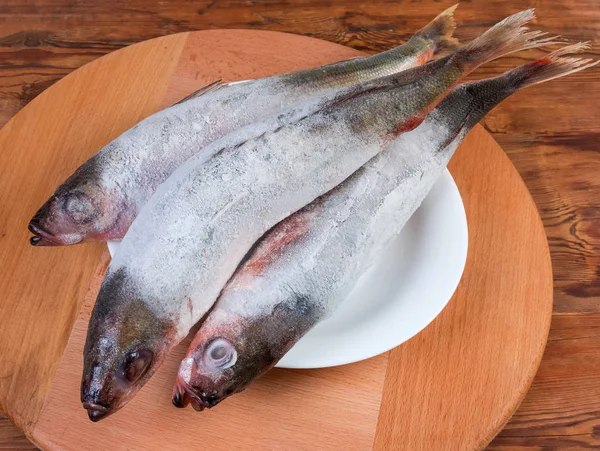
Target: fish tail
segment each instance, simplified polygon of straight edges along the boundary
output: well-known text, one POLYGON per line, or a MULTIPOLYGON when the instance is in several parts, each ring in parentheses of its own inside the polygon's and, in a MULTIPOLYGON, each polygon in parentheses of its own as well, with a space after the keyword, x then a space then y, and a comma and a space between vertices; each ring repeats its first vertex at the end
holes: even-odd
POLYGON ((509 16, 488 30, 479 37, 457 51, 453 55, 453 59, 465 65, 467 70, 472 70, 485 63, 511 53, 523 50, 559 43, 555 37, 548 37, 546 33, 536 31, 530 32, 523 26, 535 17, 534 10, 530 9, 509 16))
POLYGON ((456 117, 460 118, 462 114, 455 114, 463 108, 470 109, 465 115, 459 127, 447 127, 456 131, 449 139, 446 145, 458 136, 463 136, 493 108, 502 101, 520 89, 574 73, 596 65, 600 62, 589 59, 574 57, 564 57, 567 55, 584 51, 590 48, 589 43, 579 43, 566 46, 551 53, 544 57, 518 67, 495 77, 465 83, 459 86, 444 99, 437 108, 438 117, 444 118, 450 125, 456 117))
POLYGON ((455 49, 459 47, 459 41, 452 36, 455 30, 456 26, 454 18, 454 12, 458 6, 458 3, 442 12, 429 23, 415 34, 417 36, 432 42, 434 46, 434 53, 438 53, 440 50, 455 49))
POLYGON ((518 67, 505 73, 502 77, 506 77, 510 82, 511 86, 516 90, 565 76, 588 68, 594 66, 600 62, 589 59, 577 57, 565 57, 565 55, 582 52, 590 49, 589 43, 585 42, 569 45, 552 52, 544 57, 527 64, 518 67))

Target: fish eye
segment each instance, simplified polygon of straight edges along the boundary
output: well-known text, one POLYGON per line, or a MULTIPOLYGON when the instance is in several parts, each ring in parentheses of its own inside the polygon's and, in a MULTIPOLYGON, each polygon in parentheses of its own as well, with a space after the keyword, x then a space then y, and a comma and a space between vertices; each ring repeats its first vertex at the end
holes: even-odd
POLYGON ((153 359, 153 352, 148 350, 139 350, 128 353, 124 360, 123 369, 124 376, 130 383, 134 383, 140 379, 148 370, 153 359))
POLYGON ((88 196, 82 193, 71 193, 66 198, 64 204, 65 211, 75 222, 83 224, 92 221, 96 215, 95 207, 88 196))
POLYGON ((222 338, 217 338, 206 347, 205 354, 205 363, 210 367, 221 369, 231 368, 236 363, 237 357, 237 352, 233 344, 227 340, 222 338))

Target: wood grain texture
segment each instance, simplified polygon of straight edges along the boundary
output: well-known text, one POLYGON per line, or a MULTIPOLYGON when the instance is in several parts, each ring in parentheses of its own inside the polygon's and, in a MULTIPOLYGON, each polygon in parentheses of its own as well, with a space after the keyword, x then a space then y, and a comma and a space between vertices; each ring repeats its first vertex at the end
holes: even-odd
MULTIPOLYGON (((477 126, 454 157, 451 168, 465 202, 470 229, 469 246, 471 250, 461 285, 449 308, 418 338, 390 353, 394 365, 388 366, 388 354, 357 364, 319 371, 273 371, 245 392, 202 416, 189 409, 179 412, 169 402, 175 372, 189 342, 185 342, 169 355, 166 363, 123 412, 97 424, 89 422, 80 405, 79 390, 83 350, 89 317, 107 263, 105 255, 101 260, 55 375, 45 376, 52 381, 41 410, 20 423, 26 433, 36 443, 47 450, 96 450, 99 435, 108 449, 190 449, 197 441, 197 435, 180 433, 195 428, 200 418, 206 430, 220 430, 220 434, 203 438, 203 444, 212 449, 350 449, 400 449, 413 450, 481 448, 491 439, 514 411, 532 381, 544 348, 550 321, 552 293, 549 251, 537 210, 519 176, 504 153, 482 128, 477 126), (458 437, 446 425, 462 418, 468 420, 458 437), (505 211, 514 212, 520 220, 507 220, 505 211), (493 174, 482 178, 486 168, 493 168, 493 174), (457 365, 452 356, 463 362, 457 365)), ((217 78, 237 80, 322 64, 358 55, 356 50, 302 36, 265 32, 215 30, 188 34, 172 44, 178 57, 167 84, 159 77, 163 99, 158 103, 163 107, 217 78)), ((109 64, 102 60, 90 64, 97 79, 117 77, 119 72, 129 68, 119 60, 130 56, 125 52, 114 52, 109 64)), ((79 108, 81 101, 65 104, 65 109, 80 111, 71 127, 86 122, 89 113, 79 108)), ((5 407, 10 412, 28 400, 22 397, 10 399, 5 407)), ((147 42, 147 59, 161 58, 147 42)), ((44 311, 40 311, 33 322, 44 321, 44 311)), ((79 71, 70 76, 86 78, 88 73, 79 71)), ((18 364, 27 367, 29 362, 23 358, 18 364)), ((49 96, 61 83, 40 97, 49 96)), ((67 136, 63 144, 68 147, 71 143, 67 136)), ((55 331, 51 338, 65 335, 55 331)))
POLYGON ((34 451, 39 449, 34 445, 24 436, 23 432, 18 429, 4 417, 0 423, 0 451, 34 451))
MULTIPOLYGON (((555 313, 553 327, 573 329, 573 336, 557 349, 551 340, 541 365, 539 376, 507 429, 493 443, 490 449, 514 450, 563 449, 565 437, 571 434, 587 438, 571 449, 592 448, 600 426, 600 399, 576 388, 583 374, 588 376, 588 386, 598 386, 600 357, 591 338, 600 326, 600 235, 598 231, 599 211, 595 199, 599 198, 598 176, 600 172, 599 139, 600 69, 595 68, 561 81, 531 88, 510 98, 486 117, 484 124, 506 151, 524 179, 540 211, 550 243, 555 283, 555 313), (529 420, 512 429, 521 416, 529 420), (573 424, 569 422, 570 412, 576 412, 573 424), (553 372, 557 367, 565 369, 559 373, 553 372)), ((452 2, 424 0, 419 2, 374 0, 369 2, 347 0, 343 2, 312 0, 234 1, 230 0, 180 1, 132 0, 126 4, 112 0, 100 1, 11 0, 0 3, 0 124, 4 123, 47 87, 81 65, 107 53, 138 41, 176 32, 212 28, 249 28, 282 31, 313 36, 368 51, 383 50, 404 40, 431 17, 452 2)), ((536 27, 577 40, 591 40, 597 49, 600 44, 600 4, 594 0, 494 0, 461 2, 457 15, 460 25, 457 35, 464 39, 471 38, 502 17, 526 7, 537 7, 538 16, 536 27)), ((475 76, 497 73, 521 61, 520 57, 499 60, 483 68, 475 76)))
POLYGON ((549 340, 542 364, 531 389, 511 421, 490 447, 489 451, 502 451, 507 449, 566 450, 600 449, 600 428, 598 424, 598 401, 600 397, 600 363, 598 359, 600 352, 600 314, 577 314, 569 315, 554 315, 549 340))
POLYGON ((186 38, 185 34, 161 39, 124 50, 128 57, 123 70, 110 79, 97 75, 112 67, 115 56, 109 55, 90 66, 81 68, 81 76, 67 77, 60 85, 37 98, 5 126, 0 134, 0 147, 4 163, 0 168, 0 260, 2 264, 0 316, 4 321, 0 334, 0 405, 17 425, 25 429, 35 422, 46 395, 47 388, 63 350, 70 326, 78 313, 84 295, 103 248, 102 243, 90 246, 40 249, 40 253, 28 244, 27 224, 32 215, 62 181, 99 148, 149 114, 157 110, 186 38), (43 117, 37 116, 38 109, 45 112, 43 117))
POLYGON ((375 445, 376 451, 397 450, 417 451, 482 449, 498 432, 514 412, 532 381, 544 348, 538 346, 540 329, 549 327, 549 311, 544 312, 539 299, 541 293, 551 294, 551 268, 544 231, 536 208, 523 182, 515 177, 514 168, 503 153, 499 155, 497 145, 490 136, 477 128, 465 140, 449 165, 463 199, 469 227, 469 251, 465 271, 452 301, 430 326, 410 341, 391 351, 375 445), (513 212, 514 216, 507 221, 507 212, 513 212), (486 429, 475 425, 487 424, 486 429), (537 273, 531 276, 532 267, 537 273))
MULTIPOLYGON (((245 450, 357 450, 369 450, 373 442, 387 365, 386 354, 355 364, 342 367, 303 371, 274 369, 242 393, 224 402, 220 407, 199 414, 190 408, 182 410, 174 408, 170 403, 175 374, 193 337, 192 333, 168 355, 167 360, 133 400, 118 413, 98 423, 91 423, 81 406, 79 391, 83 363, 81 358, 89 319, 106 264, 101 262, 94 278, 51 387, 46 405, 34 429, 28 431, 31 438, 44 450, 57 450, 90 451, 98 449, 98 436, 103 437, 103 449, 119 450, 157 450, 174 451, 197 449, 199 434, 183 432, 197 430, 200 426, 207 434, 202 439, 202 448, 216 451, 245 450)), ((108 251, 103 257, 108 260, 108 251)))

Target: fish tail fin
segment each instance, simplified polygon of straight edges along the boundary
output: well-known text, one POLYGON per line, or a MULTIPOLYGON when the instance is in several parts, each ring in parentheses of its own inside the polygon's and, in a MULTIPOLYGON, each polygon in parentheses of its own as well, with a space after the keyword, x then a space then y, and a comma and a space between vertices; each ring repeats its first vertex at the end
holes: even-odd
POLYGON ((457 4, 443 11, 424 27, 415 34, 415 35, 430 41, 434 44, 434 53, 437 53, 441 50, 455 49, 459 47, 459 41, 452 36, 456 28, 456 24, 454 18, 454 12, 458 6, 457 4))
POLYGON ((536 31, 530 32, 523 25, 535 18, 534 9, 529 9, 509 16, 454 53, 452 58, 464 65, 467 70, 472 70, 485 63, 511 53, 523 50, 559 43, 555 41, 556 37, 548 37, 546 33, 536 31))
POLYGON ((465 83, 459 86, 444 99, 437 108, 438 116, 450 121, 456 116, 455 112, 461 108, 468 108, 469 112, 465 116, 460 130, 467 132, 492 109, 502 101, 520 89, 567 75, 592 67, 600 62, 589 59, 574 57, 564 57, 567 55, 584 51, 590 48, 589 43, 578 43, 563 47, 541 58, 508 71, 495 77, 465 83))
POLYGON ((577 57, 565 57, 565 55, 582 52, 591 48, 588 42, 581 42, 576 44, 568 45, 553 52, 544 57, 527 64, 517 67, 501 76, 508 79, 515 90, 541 83, 571 74, 588 68, 597 65, 600 61, 577 57))

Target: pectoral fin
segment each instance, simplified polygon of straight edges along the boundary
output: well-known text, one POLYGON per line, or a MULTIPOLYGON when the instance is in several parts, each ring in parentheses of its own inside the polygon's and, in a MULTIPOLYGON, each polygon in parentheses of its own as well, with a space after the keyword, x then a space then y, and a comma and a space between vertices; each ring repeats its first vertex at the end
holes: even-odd
POLYGON ((213 82, 201 88, 187 96, 172 105, 177 105, 185 102, 191 99, 199 97, 207 93, 212 92, 219 89, 228 84, 223 82, 220 78, 219 80, 213 82))

